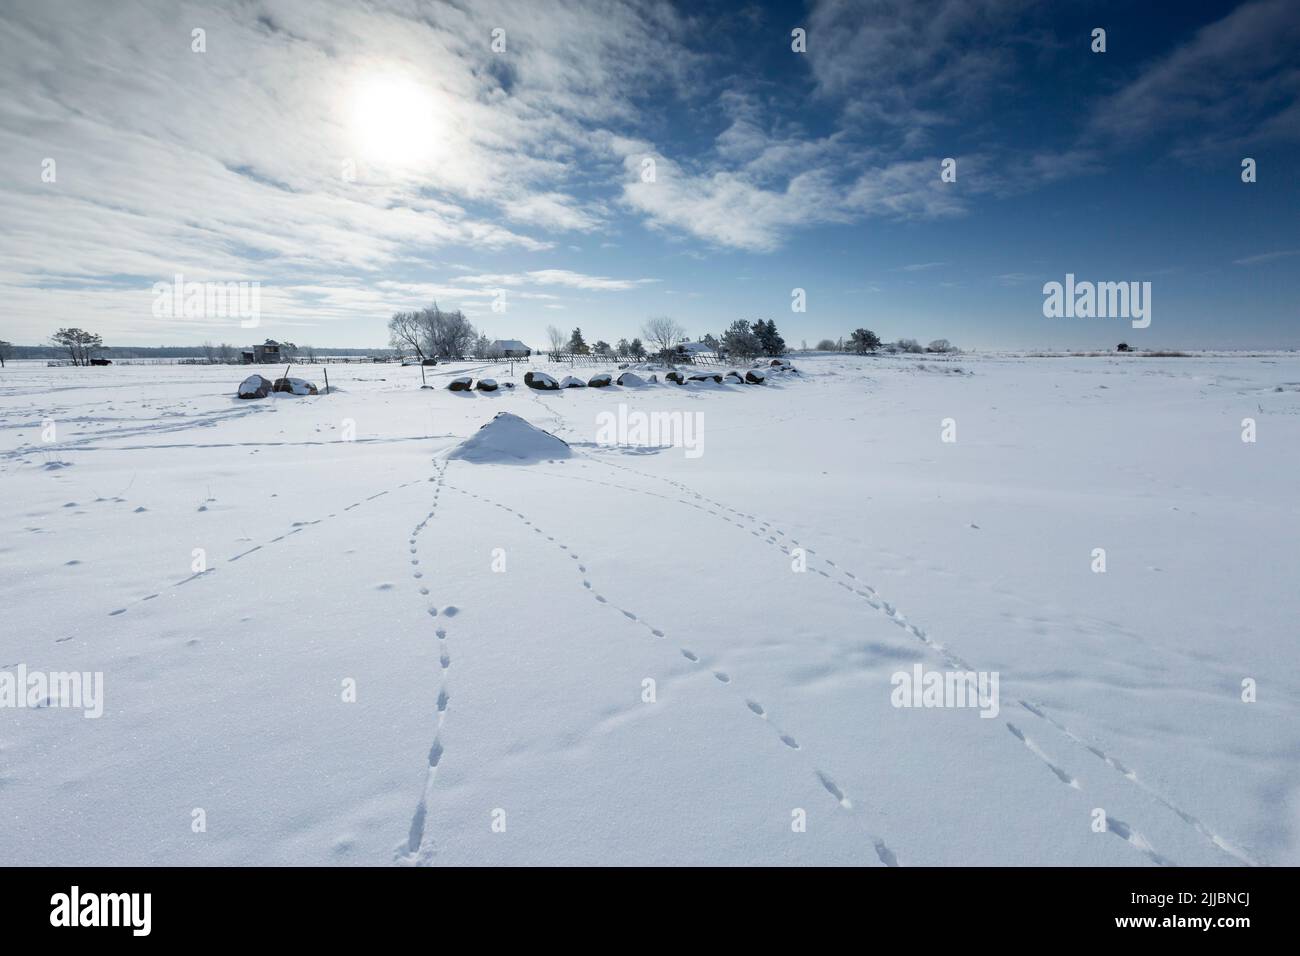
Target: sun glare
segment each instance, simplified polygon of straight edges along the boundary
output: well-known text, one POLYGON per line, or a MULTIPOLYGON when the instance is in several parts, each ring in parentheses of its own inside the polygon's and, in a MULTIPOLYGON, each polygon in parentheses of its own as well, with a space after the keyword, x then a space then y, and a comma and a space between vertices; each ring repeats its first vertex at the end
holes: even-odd
POLYGON ((431 158, 436 143, 435 132, 436 121, 434 98, 426 87, 407 76, 396 73, 373 73, 359 79, 352 90, 350 105, 350 124, 356 148, 369 161, 397 165, 409 165, 431 158))

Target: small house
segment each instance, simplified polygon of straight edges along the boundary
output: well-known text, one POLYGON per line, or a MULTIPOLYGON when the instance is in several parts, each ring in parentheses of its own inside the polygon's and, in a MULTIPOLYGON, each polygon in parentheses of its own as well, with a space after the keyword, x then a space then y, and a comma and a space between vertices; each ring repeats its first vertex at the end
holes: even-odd
POLYGON ((254 345, 251 350, 242 350, 243 364, 278 364, 282 360, 280 343, 269 339, 260 345, 254 345))
POLYGON ((531 356, 531 350, 523 343, 517 340, 495 340, 488 348, 488 355, 493 357, 512 358, 525 358, 531 356))

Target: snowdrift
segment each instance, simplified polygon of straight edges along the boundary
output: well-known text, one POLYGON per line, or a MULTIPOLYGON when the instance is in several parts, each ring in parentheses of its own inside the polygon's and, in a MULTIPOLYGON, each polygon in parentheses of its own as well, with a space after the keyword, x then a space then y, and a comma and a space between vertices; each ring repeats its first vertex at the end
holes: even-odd
POLYGON ((461 443, 448 454, 448 458, 480 463, 524 464, 571 457, 572 453, 569 444, 509 412, 500 412, 473 435, 461 443))

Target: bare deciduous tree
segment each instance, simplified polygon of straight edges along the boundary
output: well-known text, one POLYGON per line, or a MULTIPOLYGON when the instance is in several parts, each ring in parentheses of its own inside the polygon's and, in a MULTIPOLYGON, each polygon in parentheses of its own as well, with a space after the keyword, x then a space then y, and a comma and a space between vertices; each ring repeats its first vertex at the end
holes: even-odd
POLYGON ((648 319, 643 326, 642 333, 646 340, 657 347, 658 353, 663 354, 670 353, 683 339, 685 332, 684 328, 670 317, 662 316, 648 319))
POLYGON ((423 348, 426 341, 425 328, 421 312, 398 312, 393 315, 388 324, 390 335, 390 345, 401 354, 407 351, 414 352, 416 356, 422 360, 426 357, 423 348))
POLYGON ((558 353, 564 351, 569 339, 561 330, 551 324, 546 330, 552 353, 558 353))
POLYGON ((103 347, 102 339, 100 335, 77 328, 61 328, 52 336, 51 340, 54 344, 67 349, 73 364, 77 366, 88 364, 93 353, 103 347))
POLYGON ((459 310, 455 312, 446 312, 439 309, 435 303, 431 308, 424 310, 422 314, 428 330, 428 344, 433 355, 451 359, 461 359, 473 348, 477 334, 473 326, 459 310))

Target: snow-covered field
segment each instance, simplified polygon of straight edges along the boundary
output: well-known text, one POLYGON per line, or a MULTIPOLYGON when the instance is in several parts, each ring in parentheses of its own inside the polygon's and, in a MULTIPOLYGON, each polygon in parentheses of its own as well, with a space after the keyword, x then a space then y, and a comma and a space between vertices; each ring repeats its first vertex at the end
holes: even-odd
MULTIPOLYGON (((421 390, 419 368, 331 366, 331 395, 236 400, 243 368, 10 366, 0 373, 0 673, 102 672, 102 717, 65 706, 0 708, 0 856, 9 864, 1003 864, 1106 865, 1300 863, 1300 587, 1300 355, 1245 358, 797 357, 801 373, 758 386, 660 386, 535 392, 523 387, 491 394, 421 390), (569 441, 572 457, 521 464, 476 463, 447 455, 502 410, 569 441), (999 695, 984 708, 894 707, 895 675, 915 668, 997 673, 999 695), (661 411, 699 429, 691 448, 596 443, 621 403, 626 417, 661 411), (1243 442, 1243 418, 1256 421, 1257 441, 1243 442)), ((465 373, 510 380, 509 367, 464 364, 430 370, 435 385, 465 373)))

